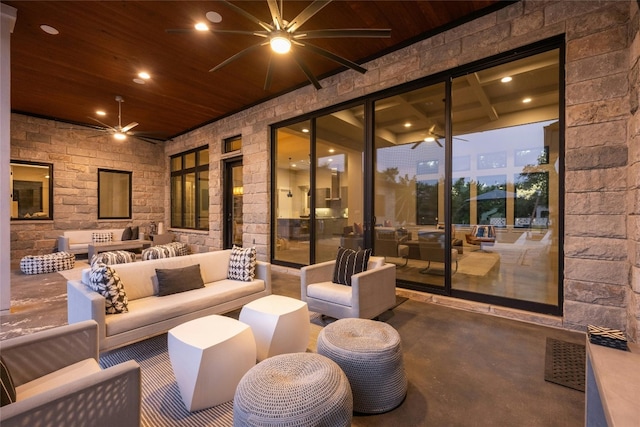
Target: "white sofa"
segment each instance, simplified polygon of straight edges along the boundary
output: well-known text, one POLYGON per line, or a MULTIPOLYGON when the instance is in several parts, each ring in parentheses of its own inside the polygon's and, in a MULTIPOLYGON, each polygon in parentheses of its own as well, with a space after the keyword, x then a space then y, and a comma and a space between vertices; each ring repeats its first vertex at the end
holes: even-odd
POLYGON ((271 294, 271 265, 265 262, 257 261, 255 278, 251 283, 227 279, 227 275, 231 250, 224 250, 176 257, 113 265, 111 266, 121 279, 128 299, 128 313, 114 314, 105 314, 105 300, 103 296, 86 286, 89 281, 90 269, 84 269, 81 280, 70 280, 67 285, 68 299, 68 320, 69 324, 91 319, 98 323, 99 346, 101 351, 109 350, 166 332, 170 329, 187 321, 213 314, 222 314, 239 308, 251 301, 271 294), (205 287, 165 296, 158 296, 158 287, 155 269, 167 269, 187 267, 199 263, 205 287))
POLYGON ((66 252, 76 254, 88 253, 88 246, 92 241, 92 233, 97 232, 103 233, 104 232, 111 232, 113 241, 114 243, 121 242, 123 233, 125 229, 100 229, 78 230, 72 230, 64 231, 62 236, 58 236, 58 252, 66 252))

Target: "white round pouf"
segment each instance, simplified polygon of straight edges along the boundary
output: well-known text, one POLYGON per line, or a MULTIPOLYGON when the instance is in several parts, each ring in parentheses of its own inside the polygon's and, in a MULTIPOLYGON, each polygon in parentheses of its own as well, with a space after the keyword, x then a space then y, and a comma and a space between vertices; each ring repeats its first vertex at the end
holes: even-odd
POLYGON ((403 362, 400 336, 392 326, 382 322, 365 319, 347 318, 338 320, 324 327, 317 338, 317 352, 326 356, 337 363, 345 373, 349 380, 353 394, 354 411, 362 413, 381 413, 393 409, 402 403, 406 395, 408 385, 403 362))
POLYGON ((315 353, 291 353, 271 357, 253 367, 241 380, 236 390, 233 406, 233 426, 271 427, 280 426, 338 427, 351 425, 353 406, 352 395, 348 379, 336 363, 325 357, 315 353))
POLYGON ((168 331, 168 351, 171 363, 184 404, 190 412, 218 405, 233 399, 236 387, 244 375, 256 364, 256 349, 254 337, 249 326, 232 318, 218 315, 210 315, 184 323, 168 331))
POLYGON ((251 326, 257 344, 257 360, 261 361, 272 356, 286 353, 305 352, 309 343, 310 331, 310 324, 307 303, 297 299, 278 295, 270 295, 253 301, 243 306, 239 317, 240 321, 251 326))

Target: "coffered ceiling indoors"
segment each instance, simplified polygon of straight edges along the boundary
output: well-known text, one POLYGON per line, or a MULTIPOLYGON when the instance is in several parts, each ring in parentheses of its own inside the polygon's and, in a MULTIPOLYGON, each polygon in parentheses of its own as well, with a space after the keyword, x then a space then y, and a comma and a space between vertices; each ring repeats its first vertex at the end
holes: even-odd
MULTIPOLYGON (((274 55, 272 81, 268 90, 264 89, 271 50, 266 46, 254 50, 216 71, 208 71, 233 55, 258 42, 255 36, 229 33, 198 32, 168 33, 166 29, 190 29, 198 22, 206 22, 212 30, 262 31, 260 26, 224 3, 216 1, 2 1, 17 9, 17 20, 11 40, 11 106, 13 111, 80 124, 97 125, 92 117, 111 125, 118 124, 118 104, 115 96, 122 96, 122 126, 134 121, 139 123, 135 130, 161 140, 167 139, 311 82, 290 55, 274 55), (218 24, 206 19, 207 12, 215 12, 222 18, 218 24), (59 33, 53 36, 41 29, 42 24, 55 28, 59 33), (138 72, 149 72, 150 78, 139 84, 138 72), (104 110, 108 115, 101 117, 96 115, 96 110, 104 110)), ((449 1, 356 1, 336 0, 329 3, 301 26, 303 30, 363 28, 392 30, 390 38, 320 38, 312 40, 314 45, 359 64, 411 43, 437 31, 460 23, 499 5, 497 0, 449 1)), ((299 55, 315 77, 321 78, 347 68, 312 52, 299 55)), ((271 14, 266 0, 230 2, 262 21, 272 23, 271 14)), ((287 0, 282 3, 283 20, 292 19, 313 2, 287 0)))

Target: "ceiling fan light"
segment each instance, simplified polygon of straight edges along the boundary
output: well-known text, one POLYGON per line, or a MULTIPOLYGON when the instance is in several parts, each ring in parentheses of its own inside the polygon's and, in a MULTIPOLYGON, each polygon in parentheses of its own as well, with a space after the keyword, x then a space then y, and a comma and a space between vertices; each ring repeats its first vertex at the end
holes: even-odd
POLYGON ((431 142, 435 141, 435 138, 431 136, 424 138, 424 141, 427 142, 431 142))
POLYGON ((209 29, 208 25, 202 22, 199 22, 195 24, 195 29, 198 31, 208 31, 209 29))
POLYGON ((114 138, 118 140, 124 140, 126 139, 126 135, 124 133, 120 132, 116 132, 115 134, 114 132, 114 138))
POLYGON ((279 33, 275 35, 270 39, 270 45, 273 51, 280 54, 285 54, 289 52, 291 47, 291 43, 288 37, 282 34, 283 33, 279 33))

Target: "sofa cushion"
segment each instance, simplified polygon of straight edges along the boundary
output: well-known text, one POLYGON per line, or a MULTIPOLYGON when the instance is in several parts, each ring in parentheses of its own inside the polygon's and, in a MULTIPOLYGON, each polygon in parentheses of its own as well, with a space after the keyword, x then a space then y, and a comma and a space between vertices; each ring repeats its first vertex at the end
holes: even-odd
POLYGON ((1 389, 0 392, 1 396, 0 401, 0 406, 4 406, 8 404, 16 402, 16 390, 10 373, 5 363, 4 359, 0 355, 0 385, 1 389))
POLYGON ((204 287, 204 283, 200 271, 200 265, 197 264, 181 268, 165 269, 155 269, 158 282, 158 296, 164 296, 187 291, 204 287))
POLYGON ((133 239, 132 238, 132 231, 131 227, 126 227, 123 232, 121 240, 124 241, 133 239))
POLYGON ((353 275, 367 270, 368 262, 371 255, 371 249, 367 249, 356 251, 347 248, 339 247, 336 259, 334 270, 333 282, 339 284, 351 286, 351 276, 353 275))
POLYGON ((92 232, 92 242, 95 243, 107 243, 113 241, 113 233, 111 232, 92 232))
POLYGON ((90 288, 105 297, 105 310, 106 314, 124 313, 128 312, 128 301, 123 283, 118 275, 111 266, 100 264, 96 264, 91 269, 89 285, 90 288))
POLYGON ((246 248, 242 248, 234 245, 231 251, 229 262, 228 275, 228 279, 244 281, 249 281, 253 280, 255 276, 256 258, 256 251, 255 247, 246 248))
POLYGON ((196 313, 218 305, 231 303, 235 300, 263 291, 266 287, 264 280, 256 279, 250 282, 242 282, 225 279, 210 283, 205 283, 205 287, 160 298, 153 296, 129 301, 129 313, 125 316, 106 316, 106 335, 111 336, 128 332, 135 329, 163 322, 178 317, 196 313))

